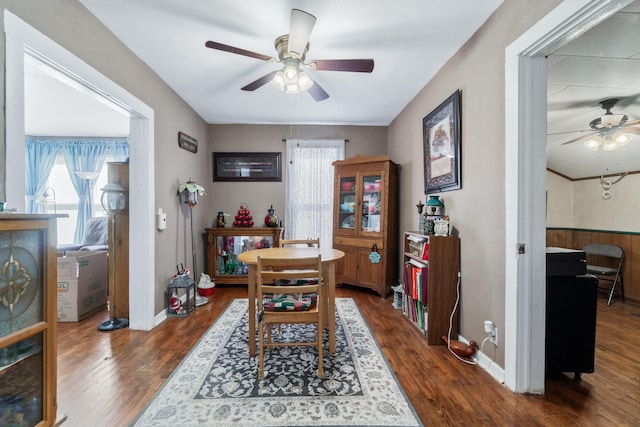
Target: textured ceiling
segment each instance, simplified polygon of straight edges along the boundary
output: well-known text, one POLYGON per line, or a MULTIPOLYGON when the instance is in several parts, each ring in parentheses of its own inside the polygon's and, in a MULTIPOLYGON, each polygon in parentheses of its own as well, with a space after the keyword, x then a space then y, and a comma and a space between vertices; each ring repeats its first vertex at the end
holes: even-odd
POLYGON ((547 167, 573 179, 626 172, 640 171, 640 136, 635 136, 629 144, 617 150, 608 152, 588 150, 581 141, 565 145, 563 143, 586 133, 577 131, 589 131, 589 122, 605 113, 599 106, 599 101, 612 98, 620 99, 612 113, 628 115, 630 121, 640 118, 640 34, 640 1, 635 1, 624 9, 585 33, 574 41, 558 50, 548 57, 548 120, 547 167))

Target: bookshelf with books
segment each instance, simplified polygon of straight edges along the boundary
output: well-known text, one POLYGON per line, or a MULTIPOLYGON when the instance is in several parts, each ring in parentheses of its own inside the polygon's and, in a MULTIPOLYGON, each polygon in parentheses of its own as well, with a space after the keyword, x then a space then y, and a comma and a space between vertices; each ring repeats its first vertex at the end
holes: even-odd
MULTIPOLYGON (((425 334, 429 345, 444 345, 442 337, 447 335, 449 328, 449 321, 456 302, 458 275, 460 261, 459 240, 458 236, 446 236, 424 235, 417 232, 406 231, 404 236, 403 295, 402 312, 419 327, 425 334)), ((458 331, 458 319, 457 311, 452 320, 452 339, 456 339, 458 331)))

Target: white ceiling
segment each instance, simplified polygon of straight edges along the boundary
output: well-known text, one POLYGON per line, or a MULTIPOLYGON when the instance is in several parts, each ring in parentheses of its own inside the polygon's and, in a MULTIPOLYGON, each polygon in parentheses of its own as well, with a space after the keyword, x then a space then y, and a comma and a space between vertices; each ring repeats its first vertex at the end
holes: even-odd
POLYGON ((484 22, 503 0, 396 0, 326 0, 313 2, 298 0, 283 1, 245 0, 231 2, 227 0, 190 0, 186 2, 171 0, 79 0, 209 123, 271 123, 388 125, 441 67, 484 22), (309 39, 310 47, 306 60, 372 58, 376 62, 372 74, 308 70, 308 74, 331 96, 318 103, 309 94, 285 95, 267 84, 254 92, 240 91, 241 87, 282 66, 278 64, 207 48, 204 43, 209 40, 276 57, 274 41, 278 36, 289 33, 291 8, 301 9, 316 16, 317 21, 309 39))
MULTIPOLYGON (((167 0, 110 0, 79 0, 162 78, 209 123, 239 123, 387 125, 500 4, 501 0, 400 1, 370 0, 343 2, 332 0, 316 2, 289 1, 275 8, 274 3, 257 0, 229 3, 222 0, 192 0, 186 3, 167 0), (242 87, 279 66, 256 59, 206 48, 204 42, 211 40, 276 57, 273 40, 289 30, 290 9, 297 7, 314 14, 317 21, 310 38, 310 49, 306 59, 374 58, 375 66, 372 74, 309 70, 309 74, 331 95, 326 101, 316 102, 309 94, 286 95, 266 85, 254 92, 240 91, 242 87)), ((631 121, 640 117, 640 0, 549 56, 548 133, 588 130, 588 123, 602 113, 597 101, 613 97, 622 98, 614 112, 626 113, 631 121)), ((128 118, 95 100, 89 93, 68 90, 64 81, 27 62, 26 91, 26 117, 27 133, 36 135, 119 136, 128 134, 128 118)), ((640 170, 640 138, 617 151, 607 153, 588 151, 581 142, 562 146, 562 142, 581 134, 567 133, 548 138, 548 166, 571 178, 640 170)))

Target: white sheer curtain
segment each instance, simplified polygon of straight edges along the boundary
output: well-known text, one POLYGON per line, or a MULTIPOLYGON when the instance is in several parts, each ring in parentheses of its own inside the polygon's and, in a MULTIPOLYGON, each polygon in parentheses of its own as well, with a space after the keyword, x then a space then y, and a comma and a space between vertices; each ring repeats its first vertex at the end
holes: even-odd
POLYGON ((285 232, 285 238, 290 239, 320 238, 320 246, 325 247, 332 247, 332 216, 334 181, 334 169, 331 163, 337 160, 343 160, 345 156, 345 140, 326 140, 316 139, 312 140, 286 139, 286 183, 285 232))

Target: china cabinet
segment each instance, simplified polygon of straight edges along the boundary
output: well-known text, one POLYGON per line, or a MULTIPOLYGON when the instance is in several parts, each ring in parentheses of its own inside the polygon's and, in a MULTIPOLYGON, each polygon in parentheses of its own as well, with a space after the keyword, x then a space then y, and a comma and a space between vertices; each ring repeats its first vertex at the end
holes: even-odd
POLYGON ((346 256, 337 264, 336 283, 348 284, 368 288, 385 297, 397 278, 397 252, 398 192, 397 183, 398 167, 386 156, 357 156, 352 158, 334 162, 333 248, 342 250, 346 256))
POLYGON ((229 228, 205 228, 206 242, 207 273, 216 284, 248 284, 248 267, 243 263, 239 262, 237 258, 240 253, 249 250, 279 246, 279 241, 282 229, 278 227, 233 227, 229 228))
POLYGON ((56 389, 57 374, 56 351, 56 298, 57 286, 56 215, 0 213, 0 425, 34 425, 51 426, 64 420, 57 417, 56 389))

